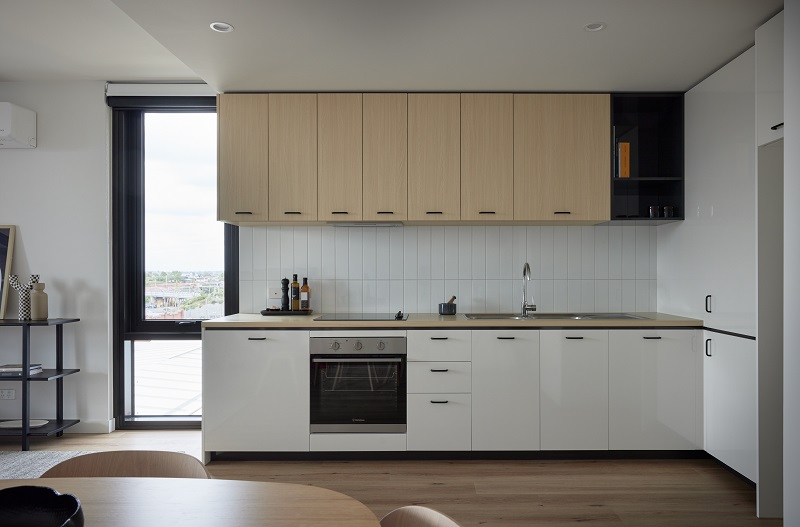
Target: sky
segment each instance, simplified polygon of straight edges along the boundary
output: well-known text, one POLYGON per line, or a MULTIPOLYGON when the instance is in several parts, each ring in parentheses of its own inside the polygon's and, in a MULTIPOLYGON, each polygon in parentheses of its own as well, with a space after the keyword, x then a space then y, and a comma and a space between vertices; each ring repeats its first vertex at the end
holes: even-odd
POLYGON ((217 145, 217 126, 216 113, 148 113, 145 117, 145 271, 224 271, 224 258, 223 223, 216 221, 217 145))

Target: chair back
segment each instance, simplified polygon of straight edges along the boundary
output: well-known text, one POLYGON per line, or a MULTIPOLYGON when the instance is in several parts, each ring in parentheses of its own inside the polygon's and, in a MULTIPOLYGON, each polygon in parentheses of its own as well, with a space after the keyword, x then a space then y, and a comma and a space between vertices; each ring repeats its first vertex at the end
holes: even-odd
POLYGON ((460 527, 457 523, 447 516, 433 509, 422 506, 405 506, 392 511, 382 518, 380 522, 381 527, 460 527))
POLYGON ((184 453, 164 451, 107 451, 87 454, 74 457, 66 460, 52 467, 40 477, 45 478, 68 477, 150 477, 191 478, 210 479, 209 475, 202 463, 197 459, 184 453))

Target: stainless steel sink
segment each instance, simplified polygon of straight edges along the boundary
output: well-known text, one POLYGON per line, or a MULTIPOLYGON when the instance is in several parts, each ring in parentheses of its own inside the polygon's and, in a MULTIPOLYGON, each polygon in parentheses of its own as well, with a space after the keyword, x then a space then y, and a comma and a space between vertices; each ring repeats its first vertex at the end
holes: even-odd
POLYGON ((639 320, 646 319, 646 317, 625 313, 530 313, 525 316, 523 316, 518 313, 466 313, 465 317, 469 319, 478 320, 556 320, 560 319, 583 320, 613 320, 634 319, 639 320))

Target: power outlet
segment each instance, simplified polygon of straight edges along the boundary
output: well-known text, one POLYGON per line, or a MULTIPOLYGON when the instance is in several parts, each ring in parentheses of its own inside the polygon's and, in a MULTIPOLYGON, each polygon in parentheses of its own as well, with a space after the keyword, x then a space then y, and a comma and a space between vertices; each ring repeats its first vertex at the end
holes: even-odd
POLYGON ((0 400, 13 400, 16 398, 15 389, 0 389, 0 400))
POLYGON ((268 288, 268 297, 270 300, 275 299, 280 300, 282 295, 282 292, 280 288, 268 288))

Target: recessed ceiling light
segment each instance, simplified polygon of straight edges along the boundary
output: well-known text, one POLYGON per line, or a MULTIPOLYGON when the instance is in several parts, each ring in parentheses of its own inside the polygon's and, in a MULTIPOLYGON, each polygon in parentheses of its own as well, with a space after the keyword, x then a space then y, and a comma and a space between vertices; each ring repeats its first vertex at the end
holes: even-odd
POLYGON ((214 22, 210 24, 210 28, 216 32, 225 33, 231 32, 235 29, 231 24, 224 22, 214 22))
POLYGON ((584 27, 585 30, 591 32, 595 32, 603 30, 606 26, 606 24, 601 22, 593 22, 595 23, 590 23, 585 26, 584 27))

